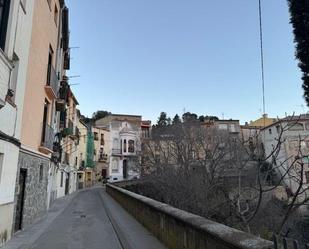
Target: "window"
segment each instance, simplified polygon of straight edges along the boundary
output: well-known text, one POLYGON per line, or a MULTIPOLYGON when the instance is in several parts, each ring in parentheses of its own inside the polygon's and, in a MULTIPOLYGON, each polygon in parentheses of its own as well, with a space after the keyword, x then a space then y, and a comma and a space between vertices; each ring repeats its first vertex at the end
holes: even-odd
POLYGON ((269 129, 269 134, 272 134, 272 129, 269 129))
POLYGON ((291 123, 293 124, 288 124, 288 128, 289 126, 288 130, 291 131, 303 131, 304 129, 304 127, 302 123, 291 123))
POLYGON ((50 105, 46 98, 45 100, 43 116, 42 130, 42 134, 41 141, 42 146, 47 146, 47 143, 51 141, 49 141, 50 137, 48 131, 49 131, 48 126, 48 119, 49 105, 50 105))
POLYGON ((44 168, 43 170, 43 164, 40 164, 39 169, 39 182, 42 182, 43 178, 43 172, 44 168))
POLYGON ((9 17, 10 5, 11 0, 0 0, 0 47, 4 52, 5 46, 6 38, 8 22, 9 17))
POLYGON ((47 85, 50 85, 52 69, 53 56, 54 54, 52 47, 50 46, 49 50, 48 59, 47 75, 47 85))
POLYGON ((308 183, 309 185, 309 171, 306 171, 305 173, 306 183, 308 183))
POLYGON ((104 145, 105 143, 104 138, 104 134, 101 134, 101 145, 104 145))
POLYGON ((236 129, 235 124, 231 124, 230 127, 230 132, 232 132, 232 133, 236 132, 236 129))
POLYGON ((0 184, 1 182, 1 178, 2 174, 3 164, 4 154, 1 154, 0 152, 0 184))
POLYGON ((124 139, 124 143, 123 148, 124 146, 123 150, 125 154, 127 150, 127 143, 126 139, 124 139))
POLYGON ((96 132, 94 132, 94 140, 98 141, 99 140, 98 137, 98 133, 96 132))
POLYGON ((57 27, 58 24, 58 16, 59 14, 57 6, 55 4, 54 13, 54 20, 57 27))
POLYGON ((112 164, 112 173, 118 173, 118 161, 115 159, 113 159, 112 164))
POLYGON ((9 96, 11 101, 14 102, 15 100, 17 84, 18 76, 19 63, 19 59, 17 55, 14 52, 13 57, 13 61, 14 67, 12 73, 12 74, 10 82, 10 87, 11 95, 9 96))
POLYGON ((226 124, 219 124, 218 129, 223 130, 227 130, 228 129, 228 125, 226 124))
POLYGON ((63 172, 61 172, 61 178, 60 183, 60 187, 63 187, 63 172))
POLYGON ((276 129, 277 133, 280 133, 280 126, 278 125, 277 124, 276 129))
POLYGON ((100 148, 100 152, 99 156, 100 160, 102 160, 104 156, 103 152, 104 152, 103 148, 100 148))
POLYGON ((129 140, 128 143, 128 152, 130 153, 134 153, 135 149, 134 144, 134 140, 129 140))

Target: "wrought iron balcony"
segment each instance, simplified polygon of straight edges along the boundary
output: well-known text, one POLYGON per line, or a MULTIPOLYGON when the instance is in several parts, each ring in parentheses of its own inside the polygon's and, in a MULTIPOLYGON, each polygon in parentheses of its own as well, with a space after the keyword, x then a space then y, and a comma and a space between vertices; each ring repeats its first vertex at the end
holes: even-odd
POLYGON ((54 99, 57 97, 59 83, 59 79, 56 71, 52 65, 48 65, 47 70, 47 81, 45 87, 46 94, 47 94, 49 98, 54 99))
POLYGON ((61 81, 59 92, 58 90, 58 97, 56 103, 56 110, 59 111, 64 111, 66 106, 68 94, 69 92, 69 86, 65 78, 61 81))

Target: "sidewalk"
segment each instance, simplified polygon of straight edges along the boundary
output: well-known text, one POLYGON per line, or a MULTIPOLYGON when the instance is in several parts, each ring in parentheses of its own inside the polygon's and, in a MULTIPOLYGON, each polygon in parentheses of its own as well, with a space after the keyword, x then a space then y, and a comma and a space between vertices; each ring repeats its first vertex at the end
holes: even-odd
POLYGON ((129 214, 113 199, 106 193, 104 187, 96 187, 88 188, 78 191, 73 194, 57 200, 55 202, 47 214, 30 227, 14 236, 5 246, 0 249, 166 249, 157 239, 129 214))
POLYGON ((66 208, 71 202, 75 198, 79 191, 84 191, 80 190, 67 196, 62 197, 56 200, 52 205, 46 214, 41 217, 30 226, 25 229, 18 232, 12 237, 12 239, 7 242, 4 246, 0 247, 0 249, 29 249, 34 242, 40 237, 53 222, 66 208))

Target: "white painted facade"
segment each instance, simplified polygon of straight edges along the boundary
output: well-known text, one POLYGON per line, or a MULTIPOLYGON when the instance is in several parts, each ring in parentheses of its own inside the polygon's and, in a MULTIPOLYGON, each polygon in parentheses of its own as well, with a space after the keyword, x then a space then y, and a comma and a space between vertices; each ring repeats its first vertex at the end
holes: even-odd
POLYGON ((4 50, 0 49, 0 131, 6 139, 0 138, 0 215, 1 219, 0 226, 0 245, 10 238, 12 233, 14 206, 14 200, 15 188, 18 164, 19 149, 18 145, 13 143, 12 140, 19 141, 21 132, 21 122, 23 107, 29 53, 31 36, 34 0, 22 1, 24 5, 18 0, 11 0, 9 11, 9 15, 7 28, 6 39, 4 50), (13 97, 8 99, 7 94, 10 88, 14 93, 13 97))
MULTIPOLYGON (((309 115, 302 115, 300 119, 294 116, 293 120, 284 120, 276 122, 273 124, 262 129, 260 135, 263 142, 266 157, 272 153, 278 142, 278 137, 281 132, 282 127, 286 128, 290 126, 288 130, 283 132, 281 140, 282 141, 279 152, 276 158, 276 162, 277 166, 282 165, 281 167, 278 167, 277 172, 279 176, 284 175, 287 170, 292 164, 299 149, 299 144, 301 145, 301 149, 303 158, 301 160, 304 164, 304 171, 303 178, 305 183, 305 187, 309 186, 309 115), (303 140, 300 144, 299 139, 303 140)), ((297 169, 297 163, 286 177, 284 177, 284 182, 286 186, 290 188, 293 192, 297 189, 299 185, 295 179, 300 177, 299 173, 296 173, 297 169)), ((272 160, 272 156, 268 160, 270 163, 272 160)))
POLYGON ((116 115, 111 115, 96 122, 96 127, 105 127, 110 131, 109 138, 110 139, 105 142, 109 143, 106 152, 108 155, 108 164, 109 162, 108 173, 109 181, 112 182, 116 181, 129 180, 135 178, 139 178, 140 174, 137 166, 141 149, 141 144, 140 140, 141 132, 141 116, 120 115, 114 114, 116 115))

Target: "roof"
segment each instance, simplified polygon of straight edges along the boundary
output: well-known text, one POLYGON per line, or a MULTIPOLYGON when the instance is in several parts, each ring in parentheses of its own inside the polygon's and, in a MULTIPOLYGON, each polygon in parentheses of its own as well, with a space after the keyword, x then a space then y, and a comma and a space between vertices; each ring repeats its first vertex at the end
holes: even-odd
POLYGON ((292 122, 305 121, 309 121, 309 114, 301 114, 297 116, 288 116, 284 118, 280 119, 273 123, 269 125, 264 127, 265 128, 261 128, 261 130, 263 130, 278 124, 282 122, 289 122, 294 121, 292 122))
POLYGON ((107 116, 114 116, 129 117, 134 117, 141 118, 142 116, 141 115, 137 115, 123 114, 110 114, 107 116))

